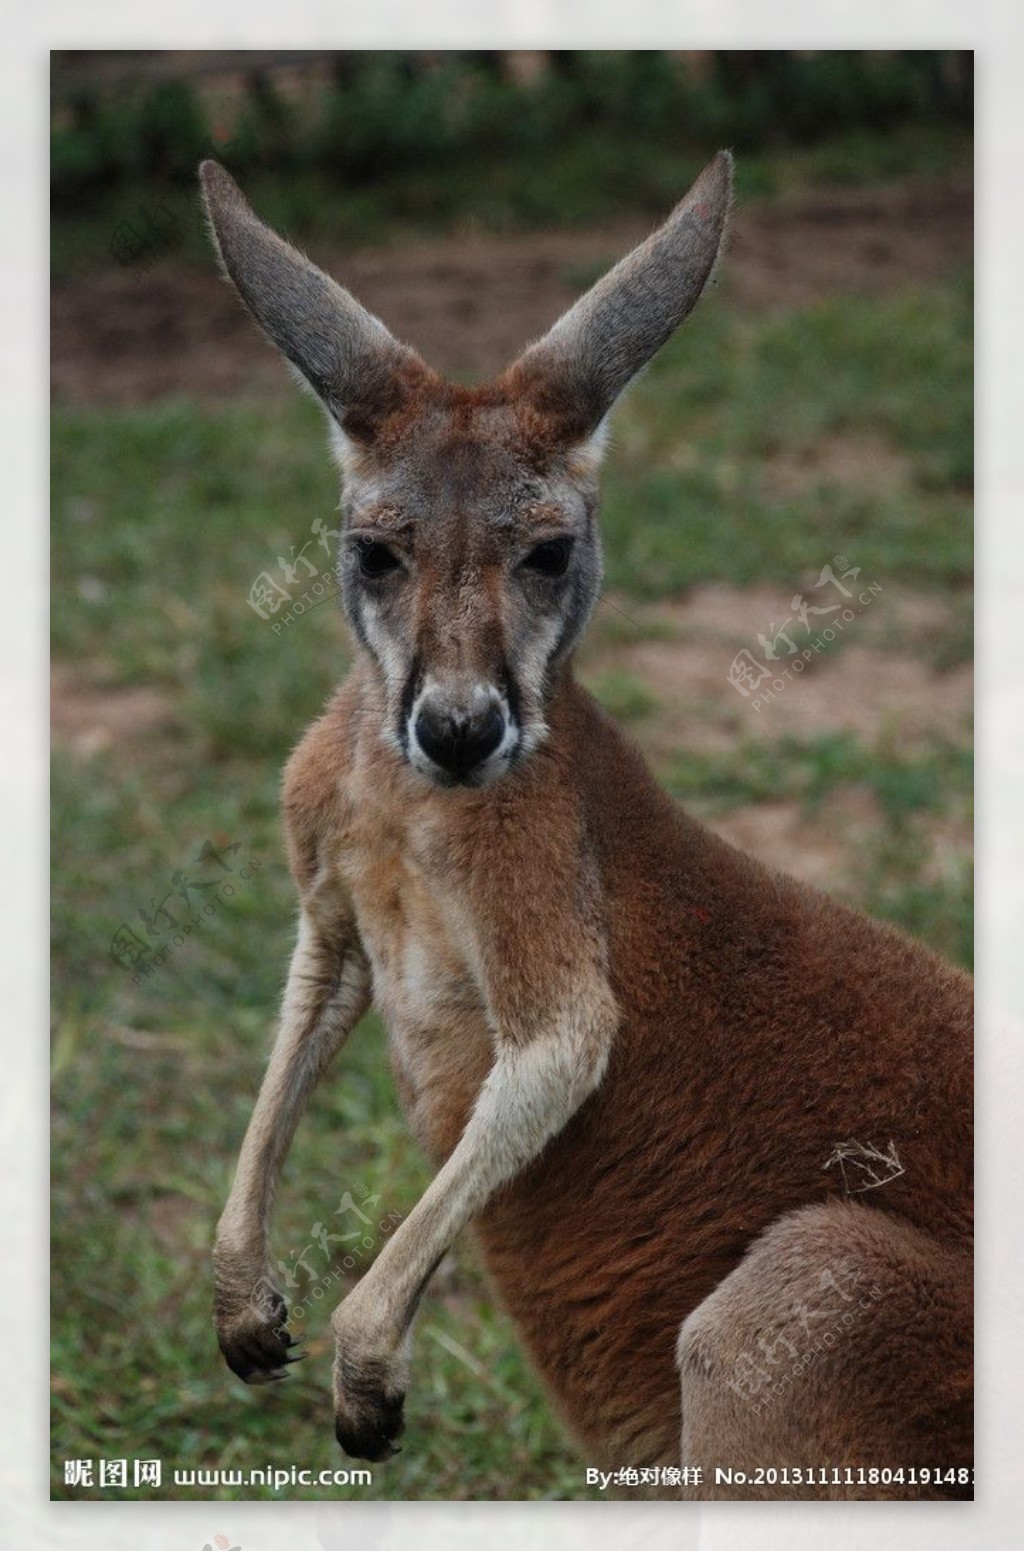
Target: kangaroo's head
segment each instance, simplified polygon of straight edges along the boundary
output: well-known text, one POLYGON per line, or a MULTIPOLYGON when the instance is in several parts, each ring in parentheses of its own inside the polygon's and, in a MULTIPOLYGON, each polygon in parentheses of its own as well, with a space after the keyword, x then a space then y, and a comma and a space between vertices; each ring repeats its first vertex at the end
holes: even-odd
POLYGON ((731 159, 723 151, 708 165, 662 227, 614 268, 494 382, 473 389, 444 382, 347 292, 259 221, 225 169, 207 160, 200 170, 206 205, 224 269, 252 314, 325 405, 343 478, 342 597, 351 626, 381 675, 387 708, 385 734, 419 772, 439 785, 485 785, 528 756, 546 735, 545 711, 557 674, 578 640, 600 589, 602 566, 596 518, 598 465, 609 411, 619 395, 689 313, 706 284, 722 242, 730 199, 731 159))

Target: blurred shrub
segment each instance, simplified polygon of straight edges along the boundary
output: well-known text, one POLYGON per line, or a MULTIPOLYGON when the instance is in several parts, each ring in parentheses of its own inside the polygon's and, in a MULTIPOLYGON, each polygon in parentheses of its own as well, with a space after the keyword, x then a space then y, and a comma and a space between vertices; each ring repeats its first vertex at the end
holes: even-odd
MULTIPOLYGON (((272 167, 285 167, 300 160, 302 151, 297 114, 275 86, 270 76, 262 72, 255 72, 250 76, 245 101, 230 139, 229 159, 233 165, 260 165, 272 167)), ((187 175, 194 175, 197 156, 193 145, 193 153, 187 175)), ((216 154, 224 156, 223 149, 216 154)))
MULTIPOLYGON (((162 179, 183 179, 194 175, 196 150, 202 143, 206 134, 205 118, 192 89, 181 81, 173 80, 160 83, 142 98, 138 111, 136 155, 139 171, 156 175, 162 179)), ((131 160, 131 146, 125 146, 125 154, 131 160)))
MULTIPOLYGON (((939 118, 969 122, 973 109, 971 55, 946 51, 721 51, 704 56, 699 69, 680 56, 658 51, 558 52, 532 81, 518 81, 500 67, 500 56, 456 52, 429 54, 369 51, 335 56, 334 81, 311 88, 299 105, 284 98, 266 65, 250 71, 230 135, 231 164, 238 169, 314 166, 349 183, 381 178, 397 168, 441 166, 447 159, 538 152, 568 138, 584 139, 595 131, 659 149, 727 143, 741 150, 814 140, 839 131, 939 118)), ((209 125, 198 87, 180 79, 112 91, 78 84, 58 105, 52 136, 52 187, 55 204, 135 176, 187 181, 210 144, 209 125)))
POLYGON ((78 94, 69 105, 68 115, 51 130, 51 189, 55 204, 86 189, 109 185, 140 175, 182 180, 194 176, 197 155, 208 137, 204 115, 193 90, 184 82, 167 81, 138 96, 122 94, 78 94))
POLYGON ((456 55, 431 71, 416 71, 405 54, 369 54, 349 81, 340 81, 326 97, 320 121, 309 138, 307 150, 311 159, 354 180, 375 176, 412 161, 431 162, 460 148, 459 118, 463 108, 467 71, 456 55))

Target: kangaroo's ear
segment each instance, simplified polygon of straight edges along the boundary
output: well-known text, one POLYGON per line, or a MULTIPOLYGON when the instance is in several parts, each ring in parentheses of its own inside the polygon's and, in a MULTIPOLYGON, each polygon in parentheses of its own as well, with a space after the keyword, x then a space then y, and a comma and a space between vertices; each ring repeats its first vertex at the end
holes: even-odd
POLYGON ((524 396, 555 425, 567 441, 592 437, 625 385, 644 367, 696 304, 712 271, 722 245, 731 201, 732 157, 723 150, 707 165, 665 223, 607 274, 507 371, 504 382, 511 393, 524 396))
POLYGON ((217 163, 207 159, 199 168, 204 203, 223 270, 258 323, 323 401, 343 431, 360 442, 371 442, 381 419, 399 409, 415 381, 433 376, 414 351, 396 341, 382 323, 359 304, 351 295, 259 220, 231 176, 217 163))

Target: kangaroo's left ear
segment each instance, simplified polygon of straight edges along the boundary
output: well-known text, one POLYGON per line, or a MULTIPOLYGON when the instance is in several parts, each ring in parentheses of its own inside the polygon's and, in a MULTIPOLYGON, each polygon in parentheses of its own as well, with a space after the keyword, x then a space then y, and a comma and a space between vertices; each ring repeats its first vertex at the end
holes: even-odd
POLYGON ((732 157, 722 150, 704 169, 665 223, 607 274, 566 313, 543 338, 527 350, 501 379, 512 394, 524 396, 553 423, 567 442, 585 442, 593 455, 599 453, 605 416, 628 382, 645 366, 694 307, 708 281, 722 246, 731 199, 732 157))
POLYGON ((343 432, 360 443, 371 443, 382 420, 397 410, 417 383, 434 376, 414 351, 397 341, 380 321, 359 304, 352 295, 271 230, 257 216, 228 172, 214 161, 205 161, 200 168, 200 179, 212 233, 224 271, 261 327, 320 397, 343 432))

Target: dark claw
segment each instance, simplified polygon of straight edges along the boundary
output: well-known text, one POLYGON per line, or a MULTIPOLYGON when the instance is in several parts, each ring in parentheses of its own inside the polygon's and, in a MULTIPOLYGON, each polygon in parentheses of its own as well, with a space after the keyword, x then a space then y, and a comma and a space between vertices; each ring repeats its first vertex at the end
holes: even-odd
POLYGON ((259 1328, 244 1330, 236 1337, 219 1338, 220 1349, 230 1369, 247 1384, 258 1384, 286 1377, 285 1364, 297 1358, 290 1358, 289 1352, 295 1341, 280 1325, 275 1328, 259 1328))
POLYGON ((402 1450, 393 1442, 404 1430, 404 1394, 389 1397, 379 1392, 372 1396, 362 1395, 359 1420, 336 1418, 336 1437, 342 1449, 351 1457, 380 1463, 402 1450))

